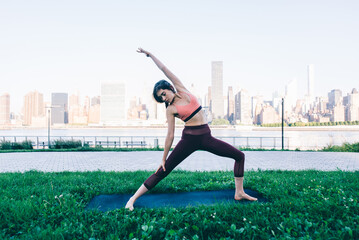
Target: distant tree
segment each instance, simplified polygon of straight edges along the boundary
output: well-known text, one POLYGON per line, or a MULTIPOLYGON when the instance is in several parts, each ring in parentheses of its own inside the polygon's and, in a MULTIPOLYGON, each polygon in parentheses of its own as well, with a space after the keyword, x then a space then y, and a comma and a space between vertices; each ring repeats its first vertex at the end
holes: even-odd
POLYGON ((228 120, 224 119, 213 119, 211 125, 229 125, 230 123, 228 120))

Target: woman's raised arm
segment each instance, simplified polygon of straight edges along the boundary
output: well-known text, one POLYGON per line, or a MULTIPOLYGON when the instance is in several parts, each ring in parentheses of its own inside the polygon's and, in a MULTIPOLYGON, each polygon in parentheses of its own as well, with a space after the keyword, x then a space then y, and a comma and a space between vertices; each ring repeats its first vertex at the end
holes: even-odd
POLYGON ((151 58, 157 66, 168 78, 173 84, 177 91, 182 92, 188 92, 188 91, 183 84, 167 67, 158 59, 151 53, 141 48, 140 47, 137 51, 138 53, 142 53, 146 54, 147 57, 151 57, 151 58))

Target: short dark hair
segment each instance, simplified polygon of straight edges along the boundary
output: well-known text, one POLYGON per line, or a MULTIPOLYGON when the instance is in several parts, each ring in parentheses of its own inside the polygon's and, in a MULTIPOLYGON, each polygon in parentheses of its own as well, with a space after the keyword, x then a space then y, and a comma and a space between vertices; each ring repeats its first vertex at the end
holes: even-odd
MULTIPOLYGON (((160 103, 163 103, 162 97, 157 96, 157 92, 161 89, 166 89, 170 90, 174 93, 176 93, 175 89, 174 88, 168 81, 164 80, 159 80, 154 86, 153 92, 153 96, 156 101, 160 103)), ((166 108, 168 106, 167 102, 166 104, 166 108)))

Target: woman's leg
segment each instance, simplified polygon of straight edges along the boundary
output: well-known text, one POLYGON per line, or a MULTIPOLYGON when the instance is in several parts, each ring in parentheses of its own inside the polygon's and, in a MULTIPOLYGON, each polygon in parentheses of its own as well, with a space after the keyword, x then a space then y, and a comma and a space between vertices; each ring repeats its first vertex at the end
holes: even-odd
POLYGON ((245 157, 244 153, 239 150, 231 145, 225 142, 215 138, 209 134, 205 137, 204 137, 202 142, 201 143, 201 149, 210 152, 219 156, 231 158, 235 160, 234 167, 234 176, 237 177, 243 177, 244 173, 244 167, 245 157))
POLYGON ((129 200, 126 204, 125 208, 130 210, 131 212, 134 208, 133 205, 134 203, 137 199, 148 191, 148 189, 142 184, 138 190, 136 192, 129 200))
POLYGON ((154 187, 163 179, 179 164, 186 158, 195 151, 198 150, 198 141, 193 141, 194 139, 190 137, 186 137, 188 138, 182 139, 180 140, 167 159, 165 163, 165 167, 166 171, 164 171, 162 167, 159 168, 157 172, 153 174, 144 182, 144 186, 149 190, 150 190, 154 187))
POLYGON ((176 146, 169 156, 166 161, 165 166, 166 171, 164 171, 162 167, 155 173, 150 176, 141 186, 131 198, 130 198, 125 207, 126 208, 132 211, 134 209, 133 205, 138 198, 154 187, 163 179, 180 163, 192 153, 198 149, 198 141, 192 141, 189 137, 184 139, 182 138, 176 146))
POLYGON ((244 165, 245 157, 244 153, 227 143, 215 138, 209 134, 202 142, 201 149, 223 157, 227 157, 231 158, 235 160, 234 167, 235 187, 236 187, 234 199, 238 200, 246 199, 248 200, 255 201, 258 199, 248 195, 244 192, 243 185, 244 165))

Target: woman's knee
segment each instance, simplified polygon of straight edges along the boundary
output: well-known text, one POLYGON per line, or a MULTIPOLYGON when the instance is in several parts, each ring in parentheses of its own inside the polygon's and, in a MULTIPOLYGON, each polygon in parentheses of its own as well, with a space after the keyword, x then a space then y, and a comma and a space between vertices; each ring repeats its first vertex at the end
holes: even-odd
POLYGON ((238 150, 236 154, 236 156, 235 160, 237 161, 244 162, 245 160, 245 154, 241 151, 238 150))

